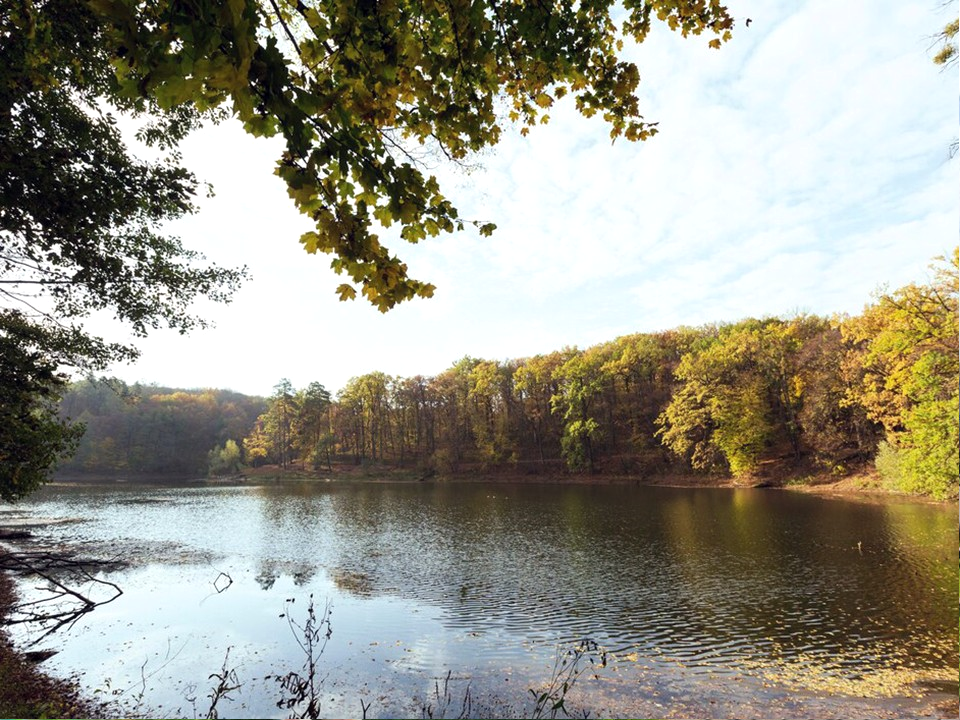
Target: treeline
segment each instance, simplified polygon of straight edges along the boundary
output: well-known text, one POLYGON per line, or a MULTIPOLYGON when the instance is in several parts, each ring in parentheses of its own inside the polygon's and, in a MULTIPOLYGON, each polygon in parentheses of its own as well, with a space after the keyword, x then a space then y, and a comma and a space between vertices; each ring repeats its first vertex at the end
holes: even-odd
POLYGON ((128 385, 116 379, 96 381, 86 380, 72 384, 61 400, 60 415, 85 425, 85 431, 73 456, 59 464, 58 472, 62 474, 104 474, 138 473, 191 477, 206 476, 211 460, 211 449, 242 438, 248 434, 256 419, 266 408, 265 399, 222 390, 184 390, 147 385, 128 385))
MULTIPOLYGON (((204 416, 213 432, 161 436, 179 449, 190 442, 192 463, 204 457, 211 472, 222 473, 247 463, 328 467, 334 462, 388 464, 444 474, 482 470, 532 474, 568 472, 648 475, 699 472, 755 477, 773 473, 828 471, 839 476, 875 461, 883 476, 903 489, 944 497, 957 495, 959 454, 957 250, 949 260, 941 259, 930 282, 883 294, 859 316, 830 319, 807 315, 784 319, 769 318, 627 336, 583 350, 571 348, 529 358, 501 361, 464 358, 437 376, 392 377, 378 371, 351 379, 334 397, 318 382, 298 391, 286 379, 276 386, 263 411, 254 415, 259 400, 231 400, 233 410, 218 423, 212 405, 204 416)), ((191 397, 181 412, 188 418, 199 412, 202 394, 191 397)), ((122 435, 111 435, 110 449, 142 446, 122 435)), ((98 461, 89 451, 74 462, 98 461)), ((152 469, 161 470, 162 456, 153 456, 152 469)), ((154 437, 137 431, 135 438, 154 437)))
POLYGON ((884 433, 865 405, 849 401, 857 378, 841 328, 827 320, 809 315, 783 320, 774 318, 626 336, 583 350, 571 348, 520 360, 494 361, 465 358, 435 377, 391 377, 378 371, 354 378, 318 413, 303 413, 296 391, 279 389, 244 445, 248 461, 282 464, 305 462, 320 467, 332 456, 357 463, 380 462, 431 469, 443 473, 474 469, 509 469, 531 473, 557 471, 639 474, 700 471, 752 475, 766 462, 810 460, 840 473, 872 458, 884 433))
POLYGON ((755 477, 765 466, 819 469, 842 475, 875 459, 883 475, 904 489, 945 497, 958 493, 958 382, 957 251, 950 259, 939 259, 931 284, 911 285, 881 296, 859 316, 833 319, 805 315, 787 319, 771 318, 627 336, 583 350, 571 348, 519 360, 494 361, 465 358, 437 376, 391 377, 379 371, 351 379, 333 400, 314 391, 308 408, 303 395, 282 382, 244 447, 251 462, 325 464, 332 458, 420 467, 442 473, 483 469, 534 473, 556 471, 652 474, 674 472, 713 472, 755 477))

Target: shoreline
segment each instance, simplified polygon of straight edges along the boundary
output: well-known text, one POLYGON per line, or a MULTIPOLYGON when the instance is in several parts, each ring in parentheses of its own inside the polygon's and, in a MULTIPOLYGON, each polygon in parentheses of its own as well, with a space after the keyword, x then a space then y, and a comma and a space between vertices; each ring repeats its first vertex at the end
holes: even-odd
POLYGON ((520 485, 605 485, 689 488, 780 490, 840 499, 857 500, 865 502, 898 501, 938 505, 957 504, 957 497, 938 500, 929 496, 899 491, 886 486, 873 469, 864 469, 839 478, 829 473, 769 472, 762 476, 739 479, 722 475, 669 473, 649 475, 604 473, 526 472, 478 468, 443 474, 408 468, 340 463, 327 470, 311 470, 297 467, 283 468, 273 465, 245 469, 234 475, 218 477, 119 474, 115 475, 65 475, 54 478, 47 486, 94 485, 117 486, 137 485, 176 486, 243 486, 261 483, 302 482, 349 484, 466 484, 482 483, 520 485))

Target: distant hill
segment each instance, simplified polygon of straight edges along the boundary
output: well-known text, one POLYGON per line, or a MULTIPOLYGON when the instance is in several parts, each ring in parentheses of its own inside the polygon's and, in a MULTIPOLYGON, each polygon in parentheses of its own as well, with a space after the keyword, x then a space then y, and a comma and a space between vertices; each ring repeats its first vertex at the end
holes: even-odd
POLYGON ((85 380, 72 384, 61 401, 60 416, 85 423, 86 431, 74 456, 60 463, 56 476, 134 474, 167 475, 174 477, 197 477, 207 475, 208 454, 214 447, 232 439, 239 443, 251 430, 257 417, 266 409, 266 399, 218 389, 181 389, 139 384, 128 385, 114 378, 95 381, 85 380))

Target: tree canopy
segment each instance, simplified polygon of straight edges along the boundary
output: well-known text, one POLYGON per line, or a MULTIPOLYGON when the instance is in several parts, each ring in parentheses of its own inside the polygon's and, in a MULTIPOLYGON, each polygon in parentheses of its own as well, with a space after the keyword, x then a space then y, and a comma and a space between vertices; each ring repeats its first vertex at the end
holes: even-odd
MULTIPOLYGON (((193 211, 197 180, 177 163, 176 153, 152 162, 134 157, 120 135, 113 112, 129 111, 142 114, 159 109, 153 104, 128 102, 116 94, 116 83, 99 21, 79 1, 53 0, 45 3, 12 3, 0 20, 0 218, 0 295, 6 305, 39 320, 62 326, 101 309, 111 311, 140 335, 163 324, 184 331, 204 322, 186 312, 196 295, 224 301, 242 278, 244 272, 197 264, 203 258, 163 232, 163 225, 193 211)), ((199 116, 187 108, 164 117, 144 135, 169 149, 199 116)), ((88 357, 91 363, 136 354, 131 347, 105 346, 88 357)))
POLYGON ((56 336, 12 313, 2 315, 3 331, 0 335, 0 469, 0 500, 10 502, 20 498, 37 488, 45 478, 49 467, 60 457, 70 452, 75 446, 83 429, 71 426, 57 417, 58 389, 64 384, 64 377, 58 373, 56 363, 48 359, 43 347, 60 346, 70 341, 69 336, 56 336))
MULTIPOLYGON (((624 40, 643 42, 656 19, 684 35, 708 34, 713 47, 730 38, 734 20, 719 0, 655 0, 618 5, 608 0, 543 4, 494 0, 381 0, 198 0, 91 0, 89 4, 115 71, 113 96, 135 105, 151 100, 166 111, 229 109, 253 136, 281 135, 286 146, 276 168, 297 208, 316 224, 299 239, 308 253, 332 253, 331 268, 349 279, 336 290, 342 299, 354 298, 358 288, 382 312, 413 296, 430 297, 435 287, 408 276, 406 264, 381 241, 380 229, 399 223, 401 238, 410 242, 463 228, 465 221, 418 159, 423 150, 433 151, 456 163, 497 142, 505 122, 519 122, 525 130, 546 120, 553 103, 569 93, 584 116, 600 115, 610 126, 610 137, 641 141, 657 131, 640 113, 636 90, 641 76, 635 64, 621 58, 624 40)), ((494 231, 493 223, 473 220, 483 235, 494 231)))

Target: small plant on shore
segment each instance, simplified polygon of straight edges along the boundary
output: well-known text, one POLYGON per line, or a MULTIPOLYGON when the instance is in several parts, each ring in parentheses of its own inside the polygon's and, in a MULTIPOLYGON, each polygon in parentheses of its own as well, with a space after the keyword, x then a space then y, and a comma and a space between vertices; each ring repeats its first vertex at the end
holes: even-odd
POLYGON ((230 668, 229 661, 230 648, 228 647, 225 653, 221 671, 210 675, 208 679, 217 679, 217 684, 212 689, 209 695, 210 701, 210 706, 205 716, 206 720, 217 720, 219 714, 217 709, 218 703, 222 700, 232 701, 231 693, 239 691, 242 685, 234 668, 230 668))
MULTIPOLYGON (((439 684, 439 680, 435 682, 435 686, 433 703, 424 704, 421 709, 421 717, 430 720, 447 717, 447 712, 451 709, 453 701, 453 695, 450 688, 450 683, 452 672, 449 669, 444 679, 442 689, 439 684)), ((457 720, 474 716, 471 712, 473 707, 470 684, 468 683, 464 692, 464 696, 460 703, 461 707, 457 720)))
MULTIPOLYGON (((606 653, 595 641, 585 638, 569 649, 557 652, 551 677, 547 684, 539 690, 529 689, 534 701, 534 706, 528 717, 537 719, 547 717, 554 719, 561 713, 569 718, 571 715, 566 705, 566 697, 584 673, 591 670, 606 667, 607 660, 606 653)), ((585 711, 581 716, 587 718, 589 713, 585 711)))
MULTIPOLYGON (((539 689, 528 689, 533 701, 532 707, 512 704, 495 697, 483 698, 477 702, 468 681, 461 697, 453 691, 452 670, 441 680, 436 681, 432 699, 420 705, 420 714, 425 720, 512 717, 540 718, 575 717, 590 717, 589 711, 572 712, 565 702, 580 678, 587 672, 594 674, 607 663, 606 653, 594 640, 584 639, 567 649, 558 648, 549 680, 539 689)), ((318 614, 311 594, 305 619, 302 623, 292 616, 293 598, 287 599, 281 618, 285 618, 304 656, 303 666, 298 670, 264 677, 277 683, 281 694, 276 706, 287 713, 286 717, 299 720, 320 718, 321 692, 327 676, 321 676, 320 660, 332 635, 330 603, 318 614)), ((220 717, 219 704, 232 701, 243 685, 235 667, 231 667, 230 654, 232 649, 228 646, 219 672, 212 673, 207 677, 214 682, 207 696, 209 704, 205 711, 197 707, 195 685, 186 698, 193 707, 191 716, 215 720, 220 717)), ((130 705, 125 709, 118 704, 114 708, 124 717, 142 717, 142 692, 131 712, 130 705)), ((362 717, 366 718, 372 704, 360 698, 362 717)), ((147 675, 141 667, 142 687, 145 692, 147 675)))
POLYGON ((432 700, 421 705, 420 714, 424 720, 479 718, 521 717, 535 719, 565 717, 589 717, 589 711, 571 712, 566 703, 568 696, 584 673, 595 672, 605 666, 607 661, 606 652, 593 640, 584 638, 568 649, 557 648, 550 678, 542 688, 528 690, 533 700, 533 707, 519 707, 494 697, 477 700, 473 695, 468 682, 458 708, 451 687, 452 672, 448 672, 441 685, 439 679, 435 684, 432 700))
POLYGON ((317 720, 320 712, 320 692, 324 679, 319 677, 319 661, 332 634, 331 618, 331 605, 327 603, 321 615, 317 615, 312 594, 311 593, 307 610, 307 618, 301 626, 291 615, 290 608, 296 599, 287 599, 285 612, 280 616, 286 618, 290 628, 305 657, 304 664, 299 672, 291 671, 286 674, 266 677, 276 681, 281 688, 281 697, 276 706, 290 712, 290 718, 317 720))

